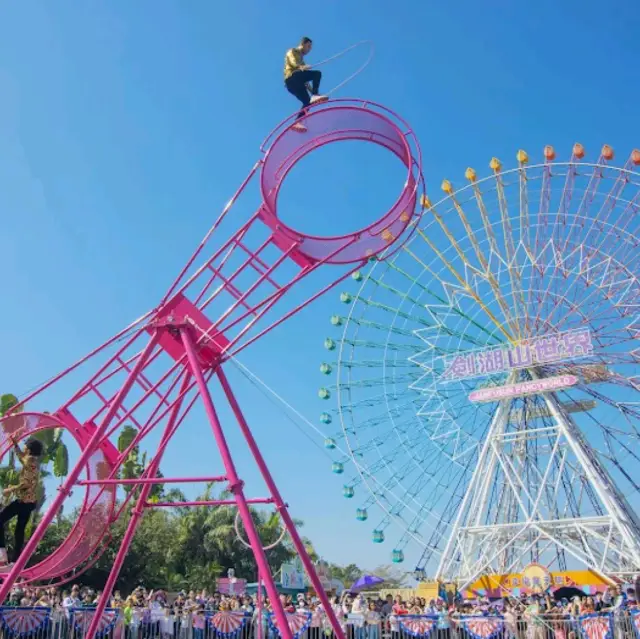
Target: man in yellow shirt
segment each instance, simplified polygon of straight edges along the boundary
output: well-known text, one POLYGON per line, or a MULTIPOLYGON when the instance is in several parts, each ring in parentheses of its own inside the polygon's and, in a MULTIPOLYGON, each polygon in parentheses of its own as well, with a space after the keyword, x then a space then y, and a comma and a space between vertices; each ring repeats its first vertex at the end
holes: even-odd
MULTIPOLYGON (((304 116, 309 105, 328 100, 327 96, 319 95, 319 88, 322 75, 320 71, 314 70, 304 63, 304 56, 312 50, 312 40, 304 36, 298 46, 288 50, 285 56, 284 74, 285 88, 302 103, 302 108, 298 114, 298 120, 304 116), (307 83, 311 83, 311 97, 307 87, 307 83)), ((306 132, 306 127, 300 122, 296 122, 292 128, 300 132, 306 132)))

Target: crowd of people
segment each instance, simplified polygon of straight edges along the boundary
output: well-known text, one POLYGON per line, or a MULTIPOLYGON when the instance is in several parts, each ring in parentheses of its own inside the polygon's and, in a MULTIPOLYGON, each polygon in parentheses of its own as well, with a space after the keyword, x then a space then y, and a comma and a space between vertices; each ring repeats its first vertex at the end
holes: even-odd
MULTIPOLYGON (((343 628, 348 639, 381 639, 388 636, 397 639, 405 633, 415 635, 411 628, 411 619, 430 618, 435 619, 438 639, 449 639, 453 636, 466 638, 468 633, 464 629, 464 619, 482 617, 501 619, 500 636, 515 639, 547 639, 551 637, 566 639, 578 636, 571 626, 572 621, 584 615, 611 612, 618 623, 628 618, 629 611, 639 607, 635 589, 613 586, 606 591, 590 596, 557 599, 550 595, 510 597, 493 601, 485 599, 444 601, 441 597, 429 600, 416 596, 405 599, 399 596, 344 592, 330 598, 331 605, 343 628)), ((265 637, 273 636, 272 605, 266 596, 259 607, 255 595, 210 593, 205 590, 169 594, 139 587, 126 597, 116 590, 109 602, 109 609, 121 610, 126 636, 130 639, 148 639, 152 637, 183 639, 203 639, 205 630, 210 631, 206 618, 223 611, 243 613, 248 622, 241 629, 243 639, 253 636, 262 610, 265 637)), ((101 592, 75 585, 66 591, 50 588, 34 588, 14 589, 5 605, 9 607, 43 607, 51 609, 51 618, 55 623, 66 624, 75 611, 94 608, 103 596, 101 592)), ((322 634, 331 634, 331 628, 318 597, 302 594, 295 596, 280 594, 283 605, 287 613, 305 613, 309 615, 308 639, 319 639, 322 634)))

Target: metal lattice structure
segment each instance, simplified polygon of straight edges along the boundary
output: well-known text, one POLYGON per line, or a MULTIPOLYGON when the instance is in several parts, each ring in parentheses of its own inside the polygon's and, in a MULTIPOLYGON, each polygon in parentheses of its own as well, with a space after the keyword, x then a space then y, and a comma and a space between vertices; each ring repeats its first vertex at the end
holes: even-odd
POLYGON ((335 100, 310 109, 304 117, 307 130, 303 135, 290 128, 295 116, 284 121, 269 135, 261 149, 262 155, 157 306, 128 327, 26 397, 0 423, 0 455, 8 453, 11 438, 22 439, 42 429, 61 428, 71 433, 82 451, 13 567, 1 567, 0 601, 5 599, 16 580, 52 583, 68 582, 93 563, 107 547, 102 541, 119 517, 128 517, 127 528, 85 639, 93 639, 142 515, 148 508, 236 506, 257 565, 258 580, 263 582, 273 606, 275 622, 283 639, 291 639, 296 632, 290 627, 249 508, 251 504, 271 505, 279 516, 339 639, 344 636, 284 501, 272 477, 225 372, 227 362, 361 267, 369 258, 399 247, 413 229, 411 222, 422 212, 423 184, 419 146, 410 126, 390 110, 367 101, 335 100), (289 227, 279 219, 277 201, 282 183, 296 163, 316 149, 330 143, 354 140, 383 147, 397 158, 407 172, 396 202, 373 223, 349 235, 321 237, 307 235, 289 227), (197 402, 202 402, 218 453, 219 474, 206 477, 160 477, 159 470, 165 450, 197 402), (41 538, 72 490, 86 491, 77 522, 68 538, 41 563, 28 564, 41 538), (267 497, 248 497, 218 414, 221 406, 229 409, 247 447, 247 456, 260 472, 267 497), (219 482, 226 486, 231 499, 161 503, 148 498, 154 484, 219 482), (145 444, 152 433, 161 435, 142 477, 124 480, 120 471, 133 447, 145 444), (51 388, 67 399, 50 415, 20 412, 24 404, 35 398, 44 403, 51 388), (138 430, 127 450, 119 452, 113 442, 125 422, 138 430), (254 202, 246 188, 253 179, 259 180, 259 200, 254 202), (134 487, 126 496, 120 490, 125 483, 134 487), (299 290, 302 280, 314 282, 299 290))
POLYGON ((320 418, 328 431, 338 426, 324 443, 335 454, 334 473, 345 474, 344 497, 361 499, 355 516, 362 521, 381 510, 372 541, 380 543, 393 522, 402 529, 391 556, 398 563, 410 555, 421 575, 456 581, 462 588, 482 574, 514 572, 533 561, 557 570, 581 564, 605 575, 623 574, 640 569, 640 523, 635 513, 640 489, 640 283, 638 279, 640 256, 640 152, 635 150, 620 169, 612 165, 613 151, 606 145, 595 163, 586 162, 584 148, 576 143, 569 162, 555 161, 554 149, 546 146, 544 163, 531 166, 524 150, 517 153, 518 167, 507 171, 494 157, 489 177, 480 180, 472 168, 465 172, 467 184, 456 190, 448 180, 442 181, 443 199, 428 206, 412 238, 393 259, 352 275, 360 288, 340 294, 347 310, 330 318, 337 331, 324 344, 338 359, 321 364, 321 372, 336 379, 319 389, 322 400, 337 399, 337 409, 326 408, 320 418), (514 395, 497 400, 506 384, 514 395))

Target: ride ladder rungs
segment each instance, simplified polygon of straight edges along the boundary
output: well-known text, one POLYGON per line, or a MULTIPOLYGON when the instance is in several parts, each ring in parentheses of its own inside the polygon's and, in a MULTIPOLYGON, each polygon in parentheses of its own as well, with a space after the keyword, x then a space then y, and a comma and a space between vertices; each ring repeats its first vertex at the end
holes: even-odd
POLYGON ((227 478, 224 474, 219 476, 183 478, 169 478, 161 477, 128 479, 118 478, 110 479, 82 480, 75 483, 81 486, 104 485, 129 485, 162 484, 200 483, 218 483, 227 481, 227 478))

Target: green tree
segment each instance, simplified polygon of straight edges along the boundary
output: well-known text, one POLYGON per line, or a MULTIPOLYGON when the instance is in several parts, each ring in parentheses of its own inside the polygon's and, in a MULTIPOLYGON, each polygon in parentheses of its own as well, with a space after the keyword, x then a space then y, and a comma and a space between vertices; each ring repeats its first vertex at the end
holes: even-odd
MULTIPOLYGON (((142 582, 148 587, 174 590, 187 587, 215 589, 216 578, 225 575, 230 568, 234 568, 238 577, 253 581, 257 579, 256 567, 252 551, 239 542, 235 530, 236 507, 224 506, 188 508, 184 507, 149 509, 144 514, 119 578, 118 587, 125 591, 142 582)), ((113 525, 107 550, 94 567, 83 576, 82 581, 97 588, 103 584, 109 569, 122 542, 126 523, 124 519, 113 525)), ((279 538, 282 530, 279 518, 263 510, 252 509, 252 515, 263 545, 269 545, 279 538)), ((64 538, 61 532, 69 529, 72 517, 50 527, 38 553, 50 552, 64 538)), ((281 543, 266 552, 271 569, 275 574, 283 562, 290 561, 294 555, 288 543, 281 543)), ((224 492, 218 494, 211 484, 197 499, 205 500, 226 499, 230 496, 224 492)), ((246 538, 244 528, 240 527, 241 534, 246 538)))
MULTIPOLYGON (((174 591, 186 587, 215 589, 216 579, 233 567, 238 577, 253 581, 257 580, 257 570, 252 551, 236 538, 236 506, 223 505, 215 507, 197 507, 149 508, 145 511, 129 551, 116 587, 126 592, 141 583, 150 588, 162 588, 174 591)), ((105 540, 105 551, 96 563, 81 576, 83 583, 98 588, 102 587, 123 540, 131 510, 126 508, 122 517, 112 525, 105 540)), ((34 560, 39 561, 50 555, 64 542, 73 527, 78 513, 61 513, 50 526, 38 547, 34 560)), ((38 437, 45 447, 46 465, 56 477, 68 471, 68 454, 61 442, 61 433, 57 430, 41 431, 38 437)), ((250 512, 263 546, 269 546, 280 538, 283 530, 280 518, 268 509, 251 508, 250 512)), ((289 562, 296 554, 286 534, 282 541, 266 552, 271 571, 276 574, 283 562, 289 562)), ((128 456, 120 475, 124 478, 138 478, 145 471, 147 456, 136 446, 128 456)), ((187 500, 180 490, 157 485, 150 500, 181 502, 187 500)), ((228 493, 218 491, 218 484, 210 484, 197 499, 206 501, 231 499, 228 493)), ((121 452, 127 450, 137 433, 135 428, 127 425, 120 433, 117 444, 121 452)), ((0 403, 7 410, 18 401, 15 397, 1 396, 0 403)), ((16 473, 15 467, 0 467, 0 478, 16 473)), ((313 558, 318 557, 310 540, 302 539, 313 558)), ((135 500, 134 486, 128 486, 127 496, 135 500)), ((248 539, 243 525, 240 521, 238 527, 243 539, 248 539)), ((36 526, 41 517, 38 511, 32 519, 32 526, 36 526)))
MULTIPOLYGON (((306 551, 310 558, 314 563, 318 561, 320 557, 312 543, 307 537, 302 537, 302 541, 305 547, 306 551)), ((303 523, 299 520, 295 520, 294 522, 297 528, 302 527, 303 523)))
POLYGON ((18 399, 15 395, 11 394, 4 394, 0 396, 0 417, 4 416, 8 411, 19 403, 18 399))
POLYGON ((394 565, 380 565, 370 573, 383 579, 383 582, 369 589, 374 590, 400 588, 406 587, 408 573, 403 571, 394 565))
MULTIPOLYGON (((17 484, 18 478, 15 466, 15 454, 10 450, 7 465, 0 467, 0 484, 4 487, 17 484)), ((14 394, 4 394, 0 396, 0 418, 4 416, 15 406, 20 402, 14 394)))
POLYGON ((346 588, 348 588, 360 577, 364 574, 364 571, 354 564, 350 564, 346 566, 341 566, 334 564, 330 564, 329 569, 332 578, 337 579, 343 583, 346 588))
MULTIPOLYGON (((136 445, 131 449, 122 465, 119 478, 124 479, 136 479, 141 477, 147 467, 147 452, 140 452, 140 447, 136 445)), ((138 432, 132 425, 125 425, 122 429, 118 437, 117 444, 118 452, 123 453, 130 448, 138 432)), ((162 484, 157 484, 152 487, 149 496, 149 501, 153 501, 168 500, 164 488, 162 484)), ((126 493, 129 493, 136 488, 134 485, 124 483, 123 488, 126 493)), ((180 500, 181 492, 171 490, 172 500, 180 500)), ((163 474, 159 471, 155 474, 161 478, 163 474)))
MULTIPOLYGON (((65 431, 61 428, 53 428, 40 431, 33 436, 43 444, 43 455, 41 459, 41 479, 44 480, 52 475, 61 479, 67 475, 69 470, 69 456, 67 447, 62 438, 65 431)), ((16 466, 15 454, 11 451, 8 457, 7 464, 0 467, 0 485, 6 487, 17 484, 19 480, 19 470, 16 466)), ((20 402, 14 394, 5 394, 0 397, 0 418, 20 402)), ((36 513, 40 510, 46 498, 44 482, 41 482, 38 489, 38 499, 36 513)), ((24 408, 20 407, 19 412, 24 408)))
POLYGON ((69 456, 68 449, 62 439, 64 431, 61 427, 40 431, 34 435, 34 438, 39 440, 43 446, 43 455, 41 462, 43 466, 47 466, 51 465, 53 476, 60 479, 64 478, 69 473, 69 456))

